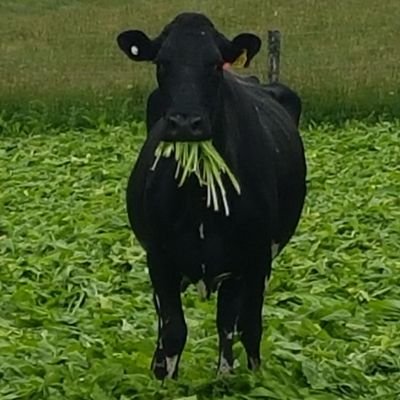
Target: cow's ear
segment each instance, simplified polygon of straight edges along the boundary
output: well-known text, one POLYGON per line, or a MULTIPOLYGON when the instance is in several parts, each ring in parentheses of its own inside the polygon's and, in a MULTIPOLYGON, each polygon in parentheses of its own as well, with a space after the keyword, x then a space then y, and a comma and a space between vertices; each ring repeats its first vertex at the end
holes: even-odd
POLYGON ((243 33, 235 37, 230 43, 229 48, 225 48, 223 54, 225 61, 235 66, 242 67, 248 67, 253 57, 259 52, 261 45, 261 39, 257 36, 253 34, 249 33, 243 33))
POLYGON ((144 32, 137 30, 128 30, 130 31, 125 31, 119 34, 117 38, 117 42, 121 50, 131 59, 135 61, 153 61, 158 51, 158 42, 149 38, 144 32))

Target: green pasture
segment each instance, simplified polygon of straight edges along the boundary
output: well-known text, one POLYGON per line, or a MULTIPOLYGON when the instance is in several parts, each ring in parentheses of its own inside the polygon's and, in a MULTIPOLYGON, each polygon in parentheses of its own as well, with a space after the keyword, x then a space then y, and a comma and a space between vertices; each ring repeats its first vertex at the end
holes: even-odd
MULTIPOLYGON (((383 113, 389 116, 400 115, 399 22, 400 4, 398 0, 379 2, 372 0, 270 0, 229 1, 201 0, 151 0, 1 0, 0 5, 0 108, 9 113, 34 109, 46 114, 49 120, 58 123, 73 119, 77 124, 85 125, 81 115, 91 113, 94 119, 104 115, 109 121, 131 120, 142 115, 144 98, 154 84, 154 69, 152 65, 131 63, 117 48, 115 38, 120 31, 129 28, 142 29, 154 36, 178 13, 184 11, 200 11, 209 15, 219 28, 230 37, 244 31, 252 31, 260 35, 265 41, 268 29, 280 29, 283 35, 281 79, 296 89, 304 100, 306 118, 338 120, 349 117, 373 117, 383 113)), ((266 43, 250 71, 266 79, 266 43)))
POLYGON ((104 122, 87 129, 54 129, 34 115, 26 119, 0 120, 0 349, 0 400, 204 400, 208 399, 243 400, 270 399, 281 400, 398 400, 400 396, 400 255, 399 158, 400 122, 381 122, 377 124, 347 123, 341 128, 325 125, 308 125, 303 132, 309 166, 308 186, 309 192, 301 223, 292 241, 274 264, 274 272, 265 301, 264 316, 265 335, 262 344, 263 365, 259 373, 252 375, 246 369, 245 356, 240 345, 234 345, 238 363, 233 376, 228 379, 216 379, 217 336, 215 325, 215 299, 202 303, 191 288, 183 297, 190 333, 182 361, 180 381, 162 384, 153 379, 148 369, 155 341, 156 325, 144 255, 128 226, 123 194, 129 173, 144 137, 143 123, 108 124, 104 122))

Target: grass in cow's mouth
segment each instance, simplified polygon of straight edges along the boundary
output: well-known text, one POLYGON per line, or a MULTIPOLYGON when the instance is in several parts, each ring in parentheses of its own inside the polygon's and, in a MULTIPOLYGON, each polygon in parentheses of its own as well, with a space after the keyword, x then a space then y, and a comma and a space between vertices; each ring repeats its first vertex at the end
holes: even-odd
POLYGON ((174 155, 177 165, 175 176, 179 187, 183 185, 186 180, 191 174, 195 174, 201 186, 207 187, 207 207, 212 207, 216 211, 220 211, 221 200, 226 217, 230 213, 226 191, 222 176, 226 174, 237 193, 240 194, 240 187, 238 181, 213 145, 211 141, 204 141, 202 142, 177 142, 173 143, 165 142, 160 142, 155 152, 155 160, 151 168, 154 171, 161 157, 169 158, 174 155))

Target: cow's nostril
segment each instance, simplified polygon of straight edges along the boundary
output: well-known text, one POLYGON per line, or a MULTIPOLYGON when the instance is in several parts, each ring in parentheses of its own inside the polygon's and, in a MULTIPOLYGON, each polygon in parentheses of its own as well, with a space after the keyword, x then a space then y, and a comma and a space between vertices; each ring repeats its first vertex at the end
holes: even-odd
POLYGON ((170 128, 173 129, 178 129, 182 124, 182 119, 180 115, 172 115, 168 117, 168 123, 170 128))
POLYGON ((193 116, 190 120, 190 125, 193 130, 197 130, 201 128, 202 122, 202 118, 198 116, 194 117, 193 116))
POLYGON ((167 116, 167 125, 168 133, 171 137, 183 139, 184 137, 190 140, 190 138, 195 136, 197 137, 203 133, 202 131, 204 127, 203 124, 204 121, 200 115, 191 115, 179 113, 172 113, 167 116))

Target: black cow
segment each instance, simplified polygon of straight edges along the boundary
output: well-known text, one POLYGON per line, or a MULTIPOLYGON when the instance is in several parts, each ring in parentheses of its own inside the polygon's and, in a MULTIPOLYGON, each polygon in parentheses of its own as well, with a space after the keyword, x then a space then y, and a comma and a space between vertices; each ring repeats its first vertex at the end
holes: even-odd
POLYGON ((272 259, 283 249, 296 229, 303 206, 306 190, 305 180, 306 170, 303 146, 297 127, 299 105, 288 106, 284 86, 280 86, 278 92, 251 79, 243 78, 222 67, 246 55, 245 67, 259 50, 261 42, 257 36, 247 33, 238 35, 231 41, 221 34, 203 14, 185 13, 177 16, 153 41, 140 31, 125 31, 118 36, 118 45, 134 61, 152 61, 157 67, 158 88, 149 96, 147 107, 147 122, 148 134, 128 183, 127 194, 127 209, 132 228, 146 252, 149 271, 154 293, 154 300, 159 319, 159 334, 152 367, 157 378, 176 377, 180 357, 186 341, 187 329, 182 308, 180 292, 184 281, 197 284, 209 294, 218 289, 217 323, 220 353, 218 368, 219 372, 230 372, 233 366, 232 344, 234 331, 238 332, 247 354, 249 368, 256 369, 260 364, 260 344, 262 333, 262 310, 265 282, 270 276, 272 259), (201 141, 210 139, 239 182, 241 193, 235 191, 228 178, 225 182, 230 214, 215 211, 206 206, 205 191, 193 174, 180 188, 174 176, 176 167, 175 158, 161 158, 156 168, 152 168, 156 149, 160 141, 201 141))

